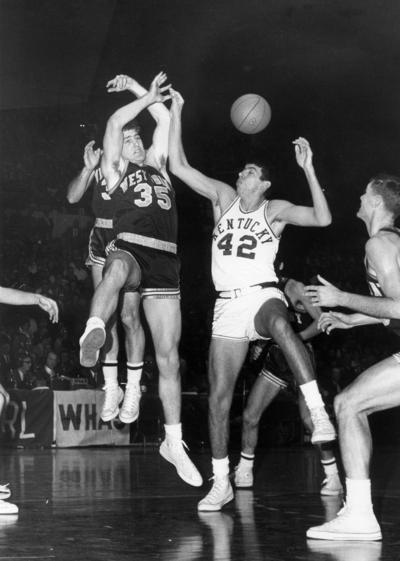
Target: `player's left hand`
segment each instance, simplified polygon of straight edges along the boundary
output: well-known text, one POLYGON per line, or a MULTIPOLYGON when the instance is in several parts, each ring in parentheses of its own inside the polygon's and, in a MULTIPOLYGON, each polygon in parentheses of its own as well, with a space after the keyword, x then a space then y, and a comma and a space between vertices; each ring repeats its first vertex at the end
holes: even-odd
POLYGON ((304 291, 311 301, 313 306, 328 307, 335 307, 340 305, 340 295, 342 291, 337 288, 332 284, 319 275, 317 275, 318 280, 323 285, 310 285, 305 287, 304 291))
POLYGON ((293 141, 293 143, 295 146, 295 150, 296 160, 299 166, 304 169, 308 166, 312 165, 312 158, 313 154, 309 143, 304 137, 300 137, 293 141))
POLYGON ((53 300, 50 298, 46 297, 42 295, 38 295, 38 304, 43 310, 47 312, 52 323, 57 323, 58 321, 58 317, 59 313, 57 303, 53 300))

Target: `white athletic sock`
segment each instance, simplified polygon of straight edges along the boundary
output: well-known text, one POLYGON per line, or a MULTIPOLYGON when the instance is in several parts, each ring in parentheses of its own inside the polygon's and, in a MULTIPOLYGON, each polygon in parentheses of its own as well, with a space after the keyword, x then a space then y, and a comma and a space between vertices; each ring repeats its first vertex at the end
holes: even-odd
POLYGON ((333 475, 338 474, 337 463, 336 465, 336 460, 337 459, 333 458, 329 460, 321 460, 321 463, 325 473, 326 477, 333 475))
POLYGON ((361 510, 363 511, 372 509, 371 487, 371 483, 370 479, 354 479, 346 478, 346 504, 351 508, 355 510, 361 510))
POLYGON ((127 386, 136 386, 136 387, 140 385, 141 375, 142 377, 143 362, 137 363, 131 363, 127 362, 127 386))
POLYGON ((214 477, 219 478, 226 477, 228 480, 229 472, 229 458, 228 456, 222 459, 218 459, 212 458, 212 464, 214 477))
POLYGON ((307 406, 310 410, 312 409, 324 407, 324 403, 321 396, 316 380, 303 384, 299 385, 305 399, 307 406))
POLYGON ((243 452, 241 452, 240 460, 239 464, 245 469, 249 470, 253 467, 255 455, 253 454, 247 454, 243 452))
POLYGON ((103 320, 99 317, 95 316, 89 317, 86 324, 86 328, 99 327, 103 327, 101 328, 105 329, 105 324, 103 320))
POLYGON ((177 423, 179 424, 171 424, 167 425, 167 424, 164 425, 166 437, 166 440, 168 444, 172 444, 174 442, 181 441, 182 439, 182 427, 181 423, 177 423))
POLYGON ((102 362, 102 369, 105 385, 105 386, 109 387, 118 385, 118 362, 114 361, 102 362))

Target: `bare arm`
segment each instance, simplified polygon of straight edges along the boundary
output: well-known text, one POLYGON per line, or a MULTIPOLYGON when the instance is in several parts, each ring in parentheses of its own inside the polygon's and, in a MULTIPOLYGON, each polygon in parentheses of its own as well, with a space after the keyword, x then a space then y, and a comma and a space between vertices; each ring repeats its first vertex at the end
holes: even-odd
POLYGON ((321 314, 318 324, 320 330, 326 332, 328 335, 334 329, 349 329, 355 327, 367 325, 383 323, 383 320, 365 315, 360 313, 348 314, 338 312, 330 311, 321 314))
POLYGON ((58 321, 58 308, 56 302, 53 300, 40 294, 32 293, 10 288, 0 287, 0 303, 15 305, 37 305, 47 312, 52 322, 54 323, 58 321))
POLYGON ((172 99, 169 147, 169 159, 170 171, 196 192, 212 201, 215 216, 221 213, 236 196, 235 190, 228 185, 220 181, 210 178, 191 166, 188 162, 183 148, 182 139, 181 114, 184 101, 181 95, 177 91, 170 89, 172 99))
POLYGON ((99 163, 101 154, 100 148, 93 150, 93 147, 96 141, 92 140, 84 147, 84 166, 79 174, 69 183, 67 190, 67 199, 70 204, 78 203, 90 185, 93 178, 93 171, 99 163))
POLYGON ((365 296, 347 292, 340 290, 321 277, 318 277, 323 286, 312 286, 306 287, 306 292, 312 300, 313 304, 328 307, 345 307, 360 312, 366 316, 385 319, 400 319, 400 268, 398 262, 398 256, 396 247, 386 235, 372 237, 367 243, 366 248, 367 259, 376 273, 379 283, 385 295, 384 297, 365 296))
MULTIPOLYGON (((158 169, 164 169, 168 155, 168 145, 169 131, 170 115, 169 111, 162 101, 158 101, 146 107, 156 123, 154 131, 152 144, 147 153, 147 159, 149 163, 158 169)), ((126 75, 119 75, 107 84, 109 92, 127 90, 131 92, 138 98, 142 97, 148 93, 148 90, 145 88, 134 79, 126 75)))
POLYGON ((274 226, 274 231, 279 235, 286 224, 302 226, 327 226, 331 224, 332 218, 326 198, 315 173, 312 158, 312 152, 309 144, 307 140, 300 137, 294 141, 296 159, 298 164, 304 171, 309 186, 312 199, 312 207, 295 205, 286 201, 272 201, 271 209, 272 221, 278 223, 278 232, 274 226))
MULTIPOLYGON (((169 98, 162 93, 169 87, 161 87, 167 77, 163 73, 159 73, 154 79, 148 92, 141 97, 115 111, 113 115, 108 119, 103 142, 103 155, 101 163, 103 175, 106 178, 108 191, 113 191, 123 175, 125 167, 125 163, 122 158, 123 136, 123 126, 140 114, 144 109, 157 102, 162 102, 169 98)), ((114 79, 106 84, 110 91, 114 91, 114 79)))

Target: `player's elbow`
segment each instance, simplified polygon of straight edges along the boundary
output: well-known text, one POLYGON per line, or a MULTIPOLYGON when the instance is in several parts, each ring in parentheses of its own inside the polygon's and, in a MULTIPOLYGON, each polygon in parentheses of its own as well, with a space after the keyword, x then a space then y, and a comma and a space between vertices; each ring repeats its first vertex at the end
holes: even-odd
POLYGON ((330 212, 316 217, 318 227, 326 227, 331 225, 332 221, 332 216, 330 212))

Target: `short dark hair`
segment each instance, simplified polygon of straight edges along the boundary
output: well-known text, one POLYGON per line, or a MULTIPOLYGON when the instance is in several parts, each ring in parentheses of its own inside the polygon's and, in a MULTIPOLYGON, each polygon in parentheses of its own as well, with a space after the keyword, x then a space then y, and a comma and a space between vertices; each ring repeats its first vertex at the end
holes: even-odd
POLYGON ((255 158, 256 159, 252 159, 247 162, 249 164, 253 164, 260 168, 261 170, 261 176, 260 178, 264 181, 271 181, 270 176, 271 178, 270 169, 268 165, 262 160, 255 158))
POLYGON ((382 198, 386 209, 396 218, 400 215, 400 178, 396 176, 384 173, 380 173, 370 179, 371 186, 375 193, 380 195, 382 198))
POLYGON ((132 119, 132 120, 125 124, 122 129, 123 131, 134 130, 139 134, 141 129, 140 125, 139 124, 136 119, 132 119))

